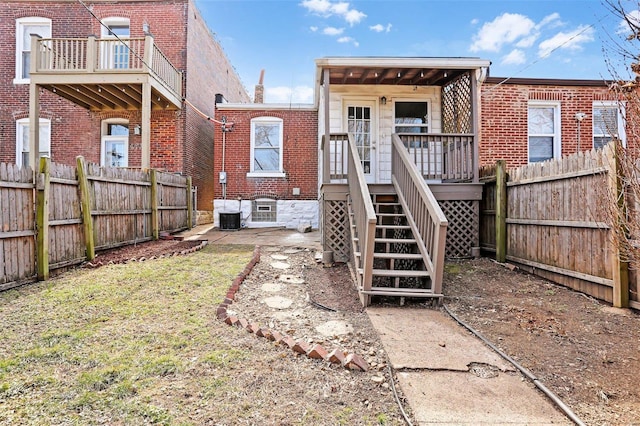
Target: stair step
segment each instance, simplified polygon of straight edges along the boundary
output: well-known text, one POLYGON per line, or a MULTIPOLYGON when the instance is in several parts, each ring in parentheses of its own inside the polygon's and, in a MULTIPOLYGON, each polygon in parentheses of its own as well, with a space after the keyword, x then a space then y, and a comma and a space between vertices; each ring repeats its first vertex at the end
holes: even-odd
POLYGON ((360 292, 364 294, 373 295, 393 296, 402 297, 436 297, 440 298, 444 295, 435 293, 431 290, 427 289, 399 288, 373 287, 367 291, 361 290, 360 292))
MULTIPOLYGON (((429 277, 430 275, 428 271, 418 270, 396 270, 376 269, 372 269, 372 276, 397 277, 429 277)), ((363 269, 358 267, 358 273, 361 274, 363 273, 363 269)))
MULTIPOLYGON (((374 252, 374 258, 385 259, 399 259, 418 260, 422 260, 422 255, 418 253, 392 253, 378 252, 374 252)), ((361 252, 355 252, 353 257, 361 258, 361 252)))
POLYGON ((375 238, 375 242, 378 243, 397 243, 410 244, 414 244, 417 242, 416 239, 412 238, 401 239, 387 238, 375 238))
POLYGON ((377 216, 382 217, 402 217, 407 216, 403 213, 377 213, 377 216))
POLYGON ((383 229, 402 230, 410 230, 411 228, 410 226, 406 225, 393 225, 377 224, 376 227, 378 229, 383 229))

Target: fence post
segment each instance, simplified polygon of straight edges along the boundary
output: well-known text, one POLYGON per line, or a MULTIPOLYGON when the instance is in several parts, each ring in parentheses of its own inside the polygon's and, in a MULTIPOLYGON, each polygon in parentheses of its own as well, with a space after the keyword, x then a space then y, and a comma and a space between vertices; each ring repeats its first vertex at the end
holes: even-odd
POLYGON ((503 263, 506 261, 507 249, 507 234, 506 229, 507 207, 507 185, 506 162, 505 160, 498 160, 496 164, 496 209, 495 213, 496 245, 496 261, 503 263))
POLYGON ((190 229, 193 227, 193 204, 192 183, 192 179, 189 175, 186 179, 187 191, 187 228, 190 229))
POLYGON ((614 208, 614 216, 612 225, 617 228, 610 231, 619 233, 618 238, 613 238, 612 250, 613 272, 613 306, 618 307, 625 308, 629 306, 629 284, 628 261, 621 259, 620 240, 627 237, 625 230, 626 226, 624 222, 626 215, 625 189, 623 183, 623 168, 620 167, 620 157, 622 149, 621 141, 613 141, 608 144, 610 171, 609 169, 610 190, 614 197, 613 202, 618 203, 614 208))
POLYGON ((151 193, 151 216, 152 236, 153 240, 159 240, 159 218, 158 214, 159 208, 158 187, 157 176, 157 170, 153 169, 150 169, 151 193))
POLYGON ((81 206, 82 220, 85 238, 85 244, 87 260, 93 260, 95 257, 95 243, 93 229, 93 222, 91 212, 91 196, 87 174, 86 162, 82 156, 76 157, 77 163, 77 172, 79 189, 81 206))
POLYGON ((50 182, 50 159, 45 157, 40 158, 39 171, 36 175, 36 240, 37 254, 36 258, 37 266, 37 274, 38 280, 47 280, 49 277, 49 206, 50 182))

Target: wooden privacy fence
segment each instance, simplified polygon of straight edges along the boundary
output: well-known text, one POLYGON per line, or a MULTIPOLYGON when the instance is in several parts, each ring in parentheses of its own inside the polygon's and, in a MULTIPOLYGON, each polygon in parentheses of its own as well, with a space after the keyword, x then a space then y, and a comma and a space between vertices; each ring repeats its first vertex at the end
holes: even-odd
POLYGON ((480 218, 480 244, 483 251, 494 252, 498 261, 508 260, 535 274, 618 306, 640 308, 635 283, 629 288, 627 264, 621 260, 611 231, 611 203, 616 203, 620 192, 616 168, 615 150, 613 143, 604 149, 575 154, 562 159, 533 164, 506 171, 504 161, 480 170, 480 180, 485 183, 480 218))
POLYGON ((32 169, 0 163, 0 217, 2 224, 0 231, 0 291, 38 279, 47 279, 50 271, 94 259, 96 251, 159 238, 160 232, 174 232, 192 227, 194 216, 192 178, 159 171, 101 167, 95 164, 87 164, 79 156, 76 167, 52 163, 47 159, 41 159, 39 171, 34 179, 32 169))

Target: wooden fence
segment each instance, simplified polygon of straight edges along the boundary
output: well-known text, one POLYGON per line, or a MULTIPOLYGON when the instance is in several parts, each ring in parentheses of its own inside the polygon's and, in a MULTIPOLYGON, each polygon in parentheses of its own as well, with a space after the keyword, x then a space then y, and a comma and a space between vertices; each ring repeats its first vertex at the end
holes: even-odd
POLYGON ((52 163, 43 158, 35 178, 31 169, 8 164, 0 164, 0 218, 2 225, 0 232, 0 291, 39 279, 47 279, 51 270, 78 264, 95 258, 95 251, 156 239, 161 232, 174 232, 193 227, 194 211, 191 178, 163 172, 118 168, 106 168, 93 164, 86 164, 80 156, 76 167, 52 163))
POLYGON ((602 150, 580 153, 558 160, 552 160, 505 171, 503 162, 480 170, 480 180, 485 183, 480 218, 480 243, 483 251, 495 253, 497 261, 507 260, 535 274, 618 306, 640 307, 635 283, 629 284, 626 264, 622 262, 612 235, 609 203, 616 203, 613 194, 618 194, 614 149, 610 146, 602 150))

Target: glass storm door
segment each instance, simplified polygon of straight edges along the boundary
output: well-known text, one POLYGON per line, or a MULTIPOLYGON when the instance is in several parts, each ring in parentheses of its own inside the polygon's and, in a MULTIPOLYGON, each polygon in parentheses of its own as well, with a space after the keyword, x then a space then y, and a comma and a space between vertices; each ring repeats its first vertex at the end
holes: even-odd
POLYGON ((374 114, 375 103, 371 102, 358 102, 356 103, 349 103, 346 107, 346 116, 347 132, 351 134, 355 142, 367 182, 374 183, 376 178, 376 167, 375 144, 376 138, 374 114))

